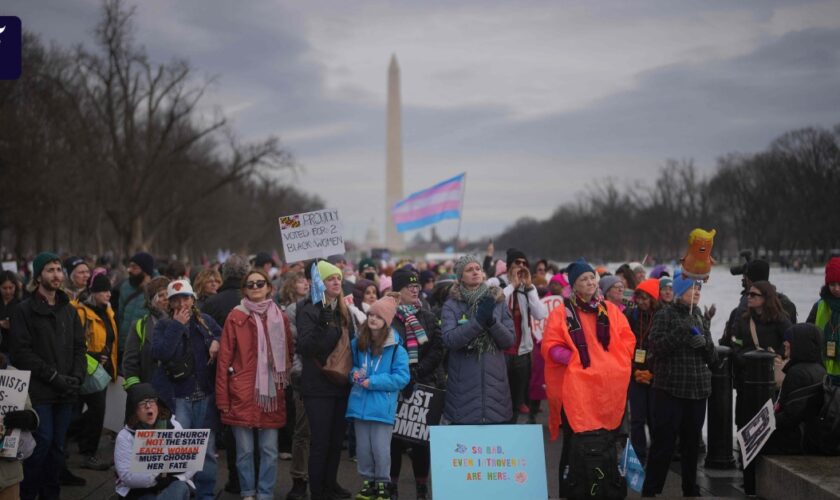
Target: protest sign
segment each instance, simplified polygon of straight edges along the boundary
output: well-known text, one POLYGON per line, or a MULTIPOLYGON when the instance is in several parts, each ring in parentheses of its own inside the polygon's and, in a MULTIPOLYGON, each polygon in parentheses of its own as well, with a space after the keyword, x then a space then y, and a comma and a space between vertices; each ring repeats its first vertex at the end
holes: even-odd
POLYGON ((531 329, 533 334, 536 338, 541 340, 547 319, 553 310, 560 307, 563 307, 564 302, 562 296, 555 295, 542 298, 541 301, 547 308, 548 314, 545 319, 537 320, 531 317, 531 329))
POLYGON ((2 270, 5 271, 9 271, 13 272, 17 274, 18 272, 18 266, 16 261, 6 261, 2 262, 2 270))
POLYGON ((621 475, 625 477, 626 483, 631 490, 641 493, 645 477, 645 472, 644 467, 641 463, 629 439, 628 439, 622 459, 620 469, 621 475))
POLYGON ((438 425, 443 411, 445 391, 416 383, 414 389, 410 397, 406 399, 400 394, 393 431, 393 435, 400 439, 416 442, 428 442, 430 426, 438 425))
POLYGON ((483 500, 500 499, 547 499, 546 469, 542 425, 439 425, 431 427, 431 464, 433 496, 436 500, 479 498, 483 500))
MULTIPOLYGON (((0 415, 4 415, 9 412, 24 409, 28 392, 31 371, 7 370, 0 370, 0 415)), ((7 458, 16 458, 20 442, 20 430, 16 429, 6 432, 5 426, 0 427, 0 457, 7 458)))
POLYGON ((168 473, 179 473, 203 470, 210 429, 187 429, 169 430, 136 430, 133 445, 133 453, 130 471, 134 473, 149 473, 153 474, 168 473))
POLYGON ((279 217, 279 223, 285 258, 287 262, 297 262, 309 259, 324 258, 333 255, 343 254, 345 250, 342 225, 337 210, 333 209, 326 209, 317 211, 279 217))
POLYGON ((772 400, 768 399, 764 406, 762 406, 758 413, 742 428, 737 431, 737 439, 740 446, 742 457, 743 467, 747 467, 752 460, 756 457, 765 444, 769 439, 776 426, 773 404, 772 400))

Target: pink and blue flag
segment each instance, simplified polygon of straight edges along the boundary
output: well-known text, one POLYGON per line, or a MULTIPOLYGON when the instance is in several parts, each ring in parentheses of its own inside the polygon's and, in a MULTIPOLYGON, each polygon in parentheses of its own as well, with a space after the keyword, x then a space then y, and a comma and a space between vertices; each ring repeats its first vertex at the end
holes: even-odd
POLYGON ((454 177, 444 181, 424 190, 416 192, 397 203, 392 209, 392 216, 398 232, 414 230, 448 219, 459 219, 461 215, 465 177, 465 172, 454 177))

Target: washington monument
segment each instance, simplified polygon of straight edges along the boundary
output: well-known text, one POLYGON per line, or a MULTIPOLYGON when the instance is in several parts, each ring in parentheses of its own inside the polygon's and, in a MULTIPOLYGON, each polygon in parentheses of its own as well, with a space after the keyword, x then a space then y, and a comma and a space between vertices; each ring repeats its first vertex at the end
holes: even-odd
POLYGON ((388 71, 387 124, 386 137, 387 146, 386 163, 386 196, 385 219, 385 246, 393 252, 404 250, 405 246, 402 234, 398 233, 391 212, 394 205, 403 198, 403 169, 401 119, 400 72, 396 57, 392 55, 388 71))

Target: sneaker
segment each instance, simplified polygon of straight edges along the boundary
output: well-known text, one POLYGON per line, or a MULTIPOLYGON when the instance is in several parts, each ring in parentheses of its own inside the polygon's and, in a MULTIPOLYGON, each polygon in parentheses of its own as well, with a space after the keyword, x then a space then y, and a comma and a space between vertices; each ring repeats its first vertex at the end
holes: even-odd
POLYGON ((337 499, 350 499, 352 495, 350 491, 346 490, 337 483, 335 483, 328 491, 337 499))
POLYGON ((293 478, 293 486, 291 490, 287 495, 286 500, 305 500, 307 496, 307 487, 308 489, 307 481, 301 478, 293 478))
POLYGON ((375 493, 375 486, 373 482, 368 480, 364 480, 362 486, 360 490, 356 495, 354 500, 373 500, 375 493))
POLYGON ((374 500, 391 500, 391 496, 390 492, 389 483, 385 482, 376 482, 375 495, 371 498, 374 500))
POLYGON ((292 459, 292 454, 287 452, 280 452, 278 456, 280 460, 282 460, 287 461, 292 459))
POLYGON ((518 409, 518 413, 526 415, 530 414, 530 410, 527 405, 523 404, 521 404, 518 409))
POLYGON ((100 471, 105 471, 110 468, 110 464, 99 460, 95 455, 85 456, 81 465, 82 468, 91 470, 100 471))
POLYGON ((60 473, 60 486, 86 486, 87 482, 84 478, 75 475, 71 472, 65 466, 60 473))

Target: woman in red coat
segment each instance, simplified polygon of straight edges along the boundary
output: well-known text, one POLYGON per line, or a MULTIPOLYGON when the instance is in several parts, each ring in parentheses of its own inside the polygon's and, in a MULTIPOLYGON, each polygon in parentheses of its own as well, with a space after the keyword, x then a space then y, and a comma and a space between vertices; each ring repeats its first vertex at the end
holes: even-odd
POLYGON ((216 382, 216 398, 222 422, 232 428, 236 444, 236 462, 241 488, 241 496, 245 499, 272 498, 277 475, 278 429, 286 425, 284 389, 288 384, 292 345, 288 318, 271 299, 272 289, 269 277, 262 270, 251 270, 242 283, 243 300, 227 317, 222 334, 222 343, 218 360, 216 382), (257 484, 255 485, 253 429, 257 429, 259 436, 260 468, 257 484))

